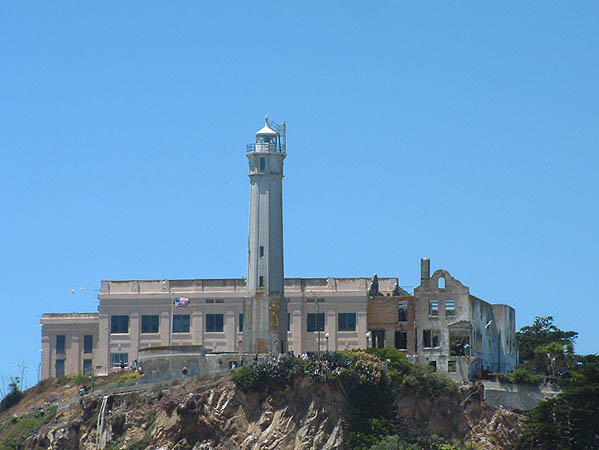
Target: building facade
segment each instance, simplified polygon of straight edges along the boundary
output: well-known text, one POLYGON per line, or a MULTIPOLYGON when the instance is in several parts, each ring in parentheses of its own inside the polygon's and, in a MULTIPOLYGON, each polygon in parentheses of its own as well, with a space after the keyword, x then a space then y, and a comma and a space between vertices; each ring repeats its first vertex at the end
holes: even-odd
POLYGON ((281 126, 267 119, 265 126, 256 133, 256 142, 248 146, 250 189, 250 202, 247 279, 137 280, 102 281, 97 313, 43 314, 41 378, 85 374, 106 375, 119 366, 135 361, 142 348, 184 345, 201 345, 208 352, 259 353, 292 351, 297 355, 306 352, 333 351, 373 346, 398 348, 415 360, 448 374, 456 380, 470 380, 481 369, 503 372, 512 371, 517 363, 514 309, 506 305, 492 305, 470 294, 469 289, 443 269, 430 274, 430 260, 421 260, 421 282, 411 296, 399 286, 396 278, 284 278, 282 208, 283 162, 286 156, 285 123, 281 126))

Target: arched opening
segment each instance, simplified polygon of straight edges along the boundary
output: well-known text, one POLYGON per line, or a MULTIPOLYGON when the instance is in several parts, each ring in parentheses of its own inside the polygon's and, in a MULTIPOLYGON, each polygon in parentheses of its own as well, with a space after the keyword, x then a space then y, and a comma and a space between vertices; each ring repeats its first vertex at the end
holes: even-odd
POLYGON ((440 277, 438 280, 438 288, 440 289, 444 289, 445 287, 445 279, 444 277, 440 277))

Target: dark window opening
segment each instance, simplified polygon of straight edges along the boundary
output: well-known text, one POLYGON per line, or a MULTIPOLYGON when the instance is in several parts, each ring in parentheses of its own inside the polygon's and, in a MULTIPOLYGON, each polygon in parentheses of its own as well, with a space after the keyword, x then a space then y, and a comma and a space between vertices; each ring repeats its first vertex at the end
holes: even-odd
POLYGON ((287 330, 289 333, 290 329, 290 313, 287 313, 287 330))
POLYGON ((223 332, 224 328, 224 314, 206 314, 206 332, 223 332))
POLYGON ((111 316, 111 334, 125 333, 129 333, 129 316, 125 315, 111 316))
POLYGON ((84 335, 84 353, 88 354, 93 352, 93 335, 84 335))
POLYGON ((261 157, 259 162, 260 166, 260 171, 263 172, 265 171, 265 158, 261 157))
POLYGON ((90 359, 84 359, 83 362, 83 374, 86 375, 92 375, 92 360, 90 359))
POLYGON ((407 343, 407 331, 395 331, 395 348, 403 350, 407 350, 408 346, 407 343))
POLYGON ((65 352, 65 344, 66 340, 65 335, 57 335, 56 338, 56 353, 59 354, 64 354, 65 352))
POLYGON ((243 332, 245 330, 243 329, 244 323, 244 317, 243 313, 240 313, 239 316, 239 332, 243 332))
POLYGON ((159 315, 142 315, 142 326, 141 333, 159 333, 159 315))
POLYGON ((436 330, 423 330, 423 348, 436 348, 440 346, 440 332, 436 330))
POLYGON ((356 313, 338 313, 338 331, 356 331, 356 313))
POLYGON ((264 256, 264 246, 260 246, 259 251, 259 256, 262 257, 264 256))
POLYGON ((307 331, 309 332, 324 331, 325 329, 324 313, 307 313, 307 331))
POLYGON ((55 364, 56 378, 64 377, 65 373, 65 360, 63 359, 57 359, 55 364))
POLYGON ((190 333, 190 315, 173 315, 173 320, 172 329, 173 333, 190 333))
POLYGON ((407 322, 408 318, 408 303, 404 301, 400 301, 399 303, 398 301, 398 322, 407 322))
POLYGON ((429 361, 428 365, 430 369, 432 372, 436 372, 437 368, 437 364, 436 361, 429 361))
POLYGON ((457 362, 453 360, 449 360, 451 361, 448 361, 448 372, 453 373, 455 373, 457 370, 457 362))
POLYGON ((259 276, 259 286, 260 288, 264 287, 264 278, 263 276, 259 276))

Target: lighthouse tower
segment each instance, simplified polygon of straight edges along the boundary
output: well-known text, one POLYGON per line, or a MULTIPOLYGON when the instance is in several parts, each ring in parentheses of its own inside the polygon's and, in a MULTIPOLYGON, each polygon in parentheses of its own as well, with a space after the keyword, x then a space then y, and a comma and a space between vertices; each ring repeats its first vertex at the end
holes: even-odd
POLYGON ((283 164, 286 154, 286 123, 279 125, 265 117, 265 126, 256 133, 255 144, 247 145, 247 154, 249 161, 250 196, 248 253, 247 297, 244 301, 244 351, 250 353, 284 352, 287 348, 287 303, 284 296, 282 195, 283 164))

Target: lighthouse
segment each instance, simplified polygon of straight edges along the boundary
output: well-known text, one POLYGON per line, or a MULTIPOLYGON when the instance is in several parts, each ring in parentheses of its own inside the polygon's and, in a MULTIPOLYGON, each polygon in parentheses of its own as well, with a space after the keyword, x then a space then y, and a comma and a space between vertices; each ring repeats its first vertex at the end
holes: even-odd
POLYGON ((265 116, 265 126, 256 132, 255 143, 247 145, 247 156, 249 161, 250 194, 248 256, 247 294, 244 300, 244 351, 250 353, 281 353, 287 351, 287 303, 284 296, 283 228, 282 211, 282 185, 284 160, 286 156, 286 123, 279 125, 265 116))

